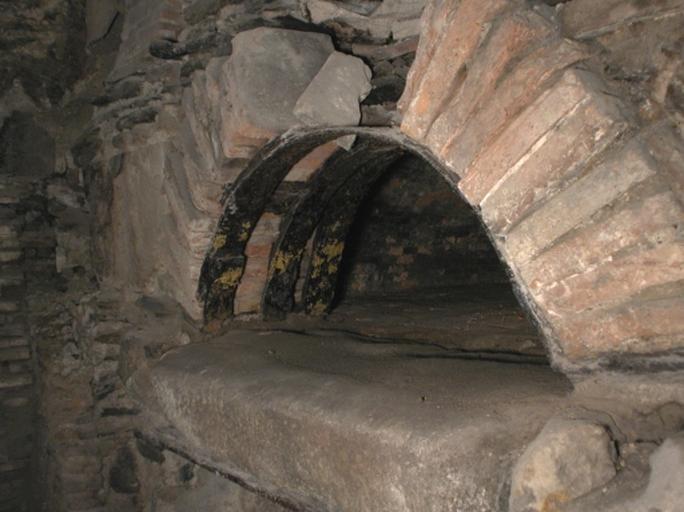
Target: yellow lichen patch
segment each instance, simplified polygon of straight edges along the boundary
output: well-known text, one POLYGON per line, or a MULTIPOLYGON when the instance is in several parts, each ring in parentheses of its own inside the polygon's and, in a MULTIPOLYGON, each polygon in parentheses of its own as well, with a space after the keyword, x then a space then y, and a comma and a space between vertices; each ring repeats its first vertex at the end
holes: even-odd
POLYGON ((316 315, 323 315, 326 311, 326 306, 324 303, 320 303, 316 302, 311 308, 311 314, 316 315))
POLYGON ((246 221, 241 224, 242 232, 239 237, 239 241, 246 241, 249 239, 250 233, 251 223, 247 221, 246 221))
POLYGON ((567 493, 561 490, 549 494, 545 499, 542 506, 541 512, 559 512, 559 506, 569 501, 569 497, 567 493))
POLYGON ((279 272, 283 272, 288 266, 293 257, 294 256, 286 253, 278 252, 274 258, 272 264, 274 271, 279 272))
POLYGON ((216 279, 215 284, 224 289, 228 289, 233 288, 238 284, 240 279, 242 275, 242 270, 236 268, 224 272, 216 279))
POLYGON ((322 264, 326 261, 318 254, 315 254, 312 259, 312 269, 310 274, 312 278, 317 278, 320 276, 322 264))
POLYGON ((214 237, 212 245, 213 245, 214 250, 217 250, 221 248, 225 245, 227 238, 227 236, 223 234, 219 234, 214 237))
POLYGON ((320 252, 323 253, 328 260, 335 258, 343 254, 344 247, 344 242, 340 241, 334 243, 326 244, 320 252))

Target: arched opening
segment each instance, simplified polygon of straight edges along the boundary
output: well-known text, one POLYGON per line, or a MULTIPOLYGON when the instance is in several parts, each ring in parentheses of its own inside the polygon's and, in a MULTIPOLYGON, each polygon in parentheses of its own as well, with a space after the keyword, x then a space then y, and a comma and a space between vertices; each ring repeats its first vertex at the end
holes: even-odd
POLYGON ((330 146, 327 157, 311 158, 313 150, 351 133, 340 128, 290 133, 273 142, 226 193, 227 206, 205 266, 204 287, 209 323, 223 318, 225 330, 206 342, 186 345, 168 355, 151 371, 155 396, 165 411, 184 403, 171 419, 182 427, 163 438, 165 443, 228 475, 239 475, 249 486, 299 510, 431 510, 472 509, 470 496, 477 492, 488 510, 499 502, 502 487, 503 461, 527 442, 567 396, 571 388, 568 379, 549 368, 535 332, 515 300, 507 272, 475 211, 460 196, 452 176, 418 147, 388 131, 352 130, 357 139, 347 150, 330 146), (376 263, 374 287, 353 289, 367 263, 376 263), (405 265, 406 279, 394 280, 390 259, 405 265), (308 154, 313 165, 305 172, 297 166, 308 154), (467 480, 474 467, 482 479, 467 480), (511 328, 513 319, 525 336, 511 328), (482 447, 493 447, 484 458, 482 447))
POLYGON ((370 338, 387 338, 434 344, 461 353, 472 352, 483 358, 521 358, 526 361, 546 362, 543 340, 514 295, 512 280, 477 214, 459 194, 454 177, 421 148, 389 130, 355 129, 304 130, 290 133, 271 144, 227 193, 227 207, 206 263, 202 289, 208 318, 257 312, 271 327, 342 330, 370 338), (336 148, 301 181, 287 179, 295 165, 330 141, 351 134, 357 138, 348 149, 336 148), (251 310, 239 301, 246 291, 259 296, 251 310), (262 245, 265 224, 270 224, 270 245, 262 245), (263 268, 255 271, 252 258, 263 258, 263 268))
POLYGON ((435 343, 452 348, 544 356, 543 344, 535 328, 525 315, 512 290, 510 278, 476 213, 429 163, 419 157, 409 154, 393 162, 370 187, 357 209, 346 237, 335 292, 327 322, 371 336, 435 343))

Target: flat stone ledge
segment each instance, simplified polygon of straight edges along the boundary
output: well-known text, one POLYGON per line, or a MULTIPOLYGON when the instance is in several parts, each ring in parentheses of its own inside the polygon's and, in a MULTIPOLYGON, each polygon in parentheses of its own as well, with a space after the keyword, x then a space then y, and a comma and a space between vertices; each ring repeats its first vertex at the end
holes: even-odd
POLYGON ((457 359, 440 349, 412 343, 371 343, 347 335, 235 331, 213 341, 189 345, 169 351, 153 368, 138 371, 128 383, 150 416, 143 434, 270 497, 292 504, 294 510, 339 511, 458 511, 497 510, 513 463, 550 417, 564 405, 571 386, 566 379, 545 366, 457 359))

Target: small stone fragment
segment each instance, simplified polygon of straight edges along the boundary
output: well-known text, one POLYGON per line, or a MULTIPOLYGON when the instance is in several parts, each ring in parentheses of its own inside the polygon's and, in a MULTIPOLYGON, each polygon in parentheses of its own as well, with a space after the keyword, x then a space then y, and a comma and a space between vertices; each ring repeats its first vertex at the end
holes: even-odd
POLYGON ((613 450, 610 436, 603 426, 585 421, 575 420, 554 419, 549 422, 537 437, 527 448, 513 468, 509 506, 510 512, 551 512, 562 504, 587 493, 611 480, 616 474, 613 458, 613 450))
POLYGON ((351 126, 358 125, 361 115, 359 103, 371 92, 371 70, 358 58, 338 52, 333 52, 309 85, 296 102, 294 113, 298 119, 308 125, 351 126))
POLYGON ((684 432, 667 439, 662 444, 650 457, 651 472, 647 488, 636 504, 635 511, 644 512, 658 511, 663 512, 676 512, 681 510, 684 505, 684 432))

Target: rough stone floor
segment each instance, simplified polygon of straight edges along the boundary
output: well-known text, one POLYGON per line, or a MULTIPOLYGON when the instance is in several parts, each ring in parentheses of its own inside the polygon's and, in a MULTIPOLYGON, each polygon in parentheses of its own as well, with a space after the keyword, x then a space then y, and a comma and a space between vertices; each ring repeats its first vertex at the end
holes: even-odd
MULTIPOLYGON (((420 290, 397 293, 347 297, 340 302, 329 315, 320 318, 302 315, 290 315, 285 322, 250 324, 259 329, 266 328, 309 332, 323 330, 333 330, 367 337, 379 341, 399 340, 420 342, 453 351, 491 352, 530 356, 529 360, 534 360, 536 356, 540 362, 546 357, 545 349, 538 333, 519 305, 508 283, 501 284, 491 283, 438 289, 420 290)), ((239 322, 235 322, 236 328, 245 328, 239 322)))

